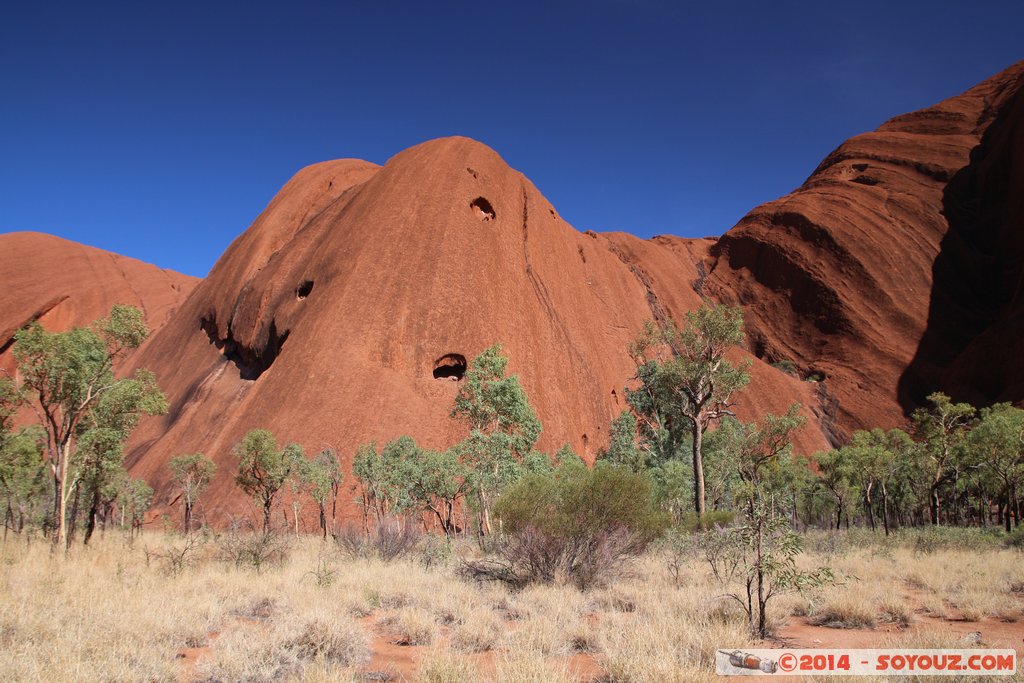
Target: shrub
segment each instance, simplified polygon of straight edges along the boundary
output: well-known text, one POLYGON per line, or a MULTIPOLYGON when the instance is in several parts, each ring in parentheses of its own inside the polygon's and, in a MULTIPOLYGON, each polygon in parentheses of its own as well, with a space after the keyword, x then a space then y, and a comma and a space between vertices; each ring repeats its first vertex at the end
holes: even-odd
POLYGON ((845 629, 874 628, 876 621, 876 617, 870 604, 853 597, 844 597, 827 604, 818 609, 808 620, 810 624, 837 629, 845 629))
POLYGON ((654 508, 647 477, 624 469, 599 463, 592 471, 582 465, 562 467, 555 476, 528 475, 507 490, 494 508, 503 533, 497 545, 496 556, 463 563, 462 572, 475 578, 498 580, 519 588, 532 583, 570 583, 582 589, 602 584, 617 573, 626 562, 642 553, 664 528, 665 518, 654 508))
POLYGON ((177 576, 196 562, 198 556, 208 540, 208 535, 204 533, 187 536, 182 543, 170 544, 162 550, 150 550, 147 545, 144 549, 147 565, 154 559, 160 561, 163 571, 172 576, 177 576))
POLYGON ((335 541, 343 553, 353 558, 379 558, 386 563, 413 553, 417 548, 422 536, 420 530, 411 522, 402 523, 396 519, 383 519, 365 533, 354 526, 347 526, 333 535, 335 541))
POLYGON ((732 526, 737 516, 735 511, 731 510, 707 510, 701 518, 698 518, 696 514, 692 512, 685 513, 681 515, 680 520, 677 526, 680 531, 695 533, 704 529, 711 528, 732 526))
POLYGON ((289 557, 291 549, 291 538, 271 530, 258 533, 247 533, 233 530, 221 536, 217 543, 222 560, 239 568, 248 566, 258 573, 268 564, 281 564, 289 557))
POLYGON ((1010 534, 1005 537, 1003 542, 1006 547, 1024 551, 1024 528, 1019 528, 1019 527, 1010 534))
POLYGON ((1000 538, 1005 538, 999 530, 951 527, 928 527, 917 529, 906 529, 900 531, 900 539, 908 543, 916 554, 925 555, 930 555, 940 550, 949 550, 972 551, 990 550, 997 545, 1000 538))
POLYGON ((793 361, 786 359, 771 363, 771 366, 787 374, 796 375, 798 371, 796 364, 793 361))

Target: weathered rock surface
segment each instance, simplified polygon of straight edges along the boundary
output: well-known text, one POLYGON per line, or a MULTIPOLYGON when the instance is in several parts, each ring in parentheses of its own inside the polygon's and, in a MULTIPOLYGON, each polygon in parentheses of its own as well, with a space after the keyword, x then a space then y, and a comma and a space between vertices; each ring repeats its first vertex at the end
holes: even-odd
POLYGON ((828 156, 799 190, 753 210, 713 246, 706 291, 719 300, 741 303, 747 312, 750 349, 768 362, 791 360, 806 374, 824 376, 823 399, 835 409, 837 437, 862 427, 895 425, 936 388, 975 402, 1024 399, 1022 353, 1010 333, 1020 329, 1018 300, 1024 229, 1024 92, 1024 63, 1019 63, 964 93, 921 111, 892 118, 876 131, 852 138, 828 156))
POLYGON ((111 306, 117 303, 130 304, 142 309, 151 328, 161 328, 200 279, 156 267, 140 261, 45 234, 30 232, 0 234, 0 369, 13 372, 14 363, 10 353, 14 332, 34 320, 38 320, 49 330, 63 330, 86 325, 109 313, 111 306))
MULTIPOLYGON (((142 424, 130 455, 135 473, 157 483, 166 481, 165 461, 175 454, 199 450, 211 455, 221 467, 211 499, 234 497, 232 447, 248 429, 264 427, 312 452, 330 445, 349 458, 358 444, 408 434, 427 446, 446 447, 463 437, 466 428, 448 417, 458 385, 455 367, 497 342, 502 344, 545 426, 540 446, 552 452, 566 441, 588 459, 605 443, 608 421, 624 408, 623 387, 634 370, 626 349, 647 318, 681 314, 701 303, 693 285, 711 242, 664 238, 648 242, 626 235, 582 234, 565 223, 534 186, 486 146, 462 137, 426 142, 399 154, 382 167, 349 160, 320 164, 301 171, 228 251, 176 315, 133 359, 133 364, 155 370, 172 403, 168 416, 142 424)), ((743 404, 747 416, 760 409, 784 410, 792 401, 815 403, 813 387, 758 362, 753 398, 743 404)), ((811 426, 800 439, 805 450, 825 445, 821 431, 811 426)))
MULTIPOLYGON (((466 433, 449 415, 464 362, 494 343, 501 342, 545 426, 540 446, 550 452, 567 442, 590 460, 605 443, 608 421, 625 407, 623 390, 634 370, 626 348, 646 319, 680 318, 704 297, 745 307, 749 346, 734 357, 753 357, 752 380, 737 412, 747 420, 801 402, 809 422, 796 439, 797 450, 809 454, 861 427, 897 425, 934 388, 977 402, 1024 399, 1024 361, 1016 340, 1024 328, 1020 298, 1024 207, 1024 67, 1022 62, 965 93, 925 110, 894 118, 877 130, 844 142, 795 192, 755 209, 719 240, 581 233, 566 223, 533 185, 485 145, 460 137, 430 141, 400 153, 381 167, 355 159, 321 163, 299 171, 180 306, 191 282, 167 276, 165 298, 137 295, 126 300, 117 283, 141 278, 109 274, 74 324, 94 318, 116 301, 142 304, 157 331, 127 364, 154 370, 171 403, 167 416, 144 420, 129 446, 129 466, 159 489, 158 504, 172 499, 165 463, 174 455, 202 450, 220 465, 208 502, 212 508, 240 511, 248 505, 231 480, 236 463, 231 449, 248 429, 269 428, 283 441, 297 441, 311 453, 331 445, 348 460, 358 444, 408 434, 426 446, 447 447, 466 433), (802 377, 790 376, 770 364, 790 360, 802 377)), ((0 275, 12 302, 0 304, 0 323, 13 329, 34 317, 68 326, 43 310, 86 277, 63 271, 57 284, 40 288, 14 266, 34 257, 25 249, 0 260, 0 275)), ((100 258, 87 252, 83 265, 100 258)))

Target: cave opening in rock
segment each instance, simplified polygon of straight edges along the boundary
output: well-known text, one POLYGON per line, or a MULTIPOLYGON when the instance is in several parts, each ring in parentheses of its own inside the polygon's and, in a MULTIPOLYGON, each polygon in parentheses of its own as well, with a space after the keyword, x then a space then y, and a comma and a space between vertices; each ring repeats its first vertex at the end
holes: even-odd
POLYGON ((296 289, 296 296, 298 300, 302 300, 308 297, 312 290, 314 284, 312 280, 304 280, 296 289))
POLYGON ((436 360, 434 364, 433 377, 440 380, 459 381, 464 378, 467 368, 467 362, 465 356, 455 353, 451 353, 443 356, 436 360))
POLYGON ((276 326, 276 321, 271 321, 266 340, 261 347, 251 348, 238 342, 234 337, 229 324, 226 337, 221 338, 213 315, 200 318, 200 329, 205 332, 211 344, 221 352, 224 357, 238 368, 240 378, 244 380, 256 380, 271 366, 278 356, 291 331, 285 330, 279 333, 276 326))
POLYGON ((488 200, 481 196, 472 201, 470 205, 477 213, 479 218, 484 221, 492 220, 496 218, 496 212, 488 200))

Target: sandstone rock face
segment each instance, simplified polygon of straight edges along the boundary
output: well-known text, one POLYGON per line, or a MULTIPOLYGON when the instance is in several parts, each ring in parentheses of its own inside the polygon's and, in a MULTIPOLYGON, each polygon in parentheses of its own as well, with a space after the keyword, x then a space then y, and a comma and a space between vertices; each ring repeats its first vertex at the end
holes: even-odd
POLYGON ((143 262, 48 235, 31 232, 0 234, 0 340, 0 369, 12 373, 15 365, 10 353, 14 332, 37 319, 49 330, 63 330, 86 325, 109 313, 111 306, 118 303, 133 305, 143 310, 151 330, 162 326, 200 280, 156 267, 143 262))
POLYGON ((544 424, 540 447, 551 453, 565 442, 589 460, 606 444, 608 422, 625 407, 623 389, 635 370, 626 350, 646 319, 680 318, 705 298, 744 306, 749 346, 733 359, 753 358, 751 384, 740 398, 739 415, 747 420, 801 402, 809 424, 797 435, 796 450, 812 454, 861 427, 895 426, 935 388, 970 401, 1024 400, 1024 358, 1016 341, 1024 327, 1021 299, 1024 222, 1024 73, 1023 62, 932 108, 894 118, 877 130, 845 142, 793 193, 755 209, 720 239, 636 238, 624 233, 578 233, 533 185, 486 146, 463 137, 430 141, 400 153, 381 167, 355 159, 326 162, 299 171, 186 298, 192 281, 124 259, 42 236, 0 236, 0 281, 10 284, 0 309, 0 325, 12 331, 34 316, 61 326, 87 322, 122 300, 145 307, 156 332, 126 365, 153 369, 172 406, 166 416, 144 420, 130 443, 128 465, 157 488, 160 506, 174 499, 165 464, 174 455, 202 450, 220 465, 207 502, 210 511, 246 511, 248 503, 232 481, 237 462, 231 449, 250 428, 265 428, 314 452, 331 445, 348 463, 357 445, 407 434, 428 447, 447 447, 464 436, 466 428, 448 417, 466 361, 494 343, 501 343, 544 424), (31 266, 52 249, 67 255, 44 287, 31 266), (800 378, 771 367, 782 360, 795 364, 800 378), (96 292, 73 285, 96 281, 96 292))
POLYGON ((856 428, 896 425, 932 391, 940 389, 975 402, 1024 399, 1022 356, 1010 334, 1021 329, 1019 299, 1024 219, 1024 92, 1024 63, 1019 63, 964 93, 924 110, 893 118, 876 131, 852 138, 829 155, 801 187, 787 196, 754 209, 712 247, 706 291, 718 300, 739 303, 746 309, 751 352, 768 361, 792 360, 806 374, 822 375, 822 408, 835 414, 834 441, 856 428))
MULTIPOLYGON (((262 427, 313 452, 330 445, 348 459, 359 444, 408 434, 429 447, 447 447, 465 436, 466 428, 449 417, 462 364, 494 343, 501 343, 545 426, 539 446, 551 453, 566 441, 588 460, 606 443, 608 422, 625 407, 623 388, 634 371, 626 349, 647 318, 682 315, 701 303, 695 287, 712 242, 664 238, 648 241, 622 234, 582 234, 567 224, 536 188, 488 147, 463 137, 427 142, 399 154, 382 167, 346 159, 303 169, 280 193, 249 230, 235 242, 176 315, 137 353, 132 365, 153 368, 171 401, 169 414, 141 425, 129 457, 135 473, 168 491, 165 462, 176 454, 201 450, 219 462, 210 500, 238 500, 231 476, 237 465, 231 449, 247 430, 262 427)), ((814 387, 758 362, 753 386, 741 409, 749 417, 762 410, 784 411, 794 401, 816 406, 814 387)), ((824 447, 825 440, 810 411, 812 424, 800 438, 804 451, 824 447)))

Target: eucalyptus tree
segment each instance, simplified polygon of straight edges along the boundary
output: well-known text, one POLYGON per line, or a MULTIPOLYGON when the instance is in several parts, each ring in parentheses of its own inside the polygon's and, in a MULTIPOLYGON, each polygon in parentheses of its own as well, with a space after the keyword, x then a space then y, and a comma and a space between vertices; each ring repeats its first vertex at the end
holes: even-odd
POLYGON ((298 472, 305 457, 302 447, 293 443, 279 447, 273 433, 264 429, 256 429, 248 432, 235 447, 234 451, 239 460, 238 470, 235 480, 239 487, 261 507, 263 516, 263 530, 265 534, 271 530, 271 516, 273 505, 282 489, 292 476, 298 472))
POLYGON ((949 478, 954 461, 964 444, 968 430, 975 416, 976 409, 968 403, 954 403, 950 397, 940 392, 935 392, 927 397, 930 407, 916 409, 912 415, 915 439, 923 445, 923 451, 931 464, 928 483, 929 515, 932 524, 938 526, 941 522, 941 513, 940 490, 949 478))
POLYGON ((506 375, 508 358, 504 356, 500 345, 494 345, 473 358, 455 399, 451 415, 464 421, 470 427, 470 434, 459 446, 463 464, 468 468, 472 483, 474 501, 478 514, 477 526, 481 536, 491 533, 491 509, 501 491, 522 475, 525 465, 534 460, 532 450, 541 432, 541 424, 529 402, 517 375, 506 375))
MULTIPOLYGON (((967 440, 971 456, 977 459, 978 466, 989 472, 1000 487, 1006 510, 1004 517, 1005 531, 1011 532, 1011 511, 1016 516, 1016 489, 1024 477, 1024 411, 1008 403, 1000 403, 981 410, 981 419, 968 435, 967 440)), ((1015 518, 1018 525, 1020 520, 1015 518)))
POLYGON ((733 416, 734 397, 749 381, 747 370, 750 362, 734 365, 726 358, 726 353, 744 340, 742 311, 738 308, 721 305, 705 304, 696 310, 688 312, 682 326, 670 319, 659 325, 648 322, 630 350, 638 369, 637 376, 642 386, 642 396, 646 399, 639 412, 658 416, 667 429, 688 428, 693 472, 693 492, 694 508, 699 519, 705 512, 705 482, 703 462, 703 435, 712 423, 726 416, 733 416))
POLYGON ((13 351, 23 382, 21 389, 46 433, 46 450, 53 486, 52 530, 54 543, 68 544, 68 503, 84 472, 77 464, 80 444, 93 450, 101 444, 106 461, 120 457, 120 446, 143 414, 155 415, 166 411, 167 403, 151 372, 139 370, 130 378, 116 378, 113 365, 130 350, 139 346, 148 334, 141 311, 134 307, 117 305, 112 308, 109 316, 99 320, 91 327, 75 328, 66 332, 50 333, 36 322, 16 332, 13 351))
POLYGON ((209 458, 199 452, 191 454, 185 454, 174 457, 169 461, 168 466, 171 471, 173 479, 180 489, 182 494, 184 514, 183 528, 187 534, 192 532, 193 513, 195 504, 201 495, 205 492, 212 480, 217 468, 215 463, 209 458))

